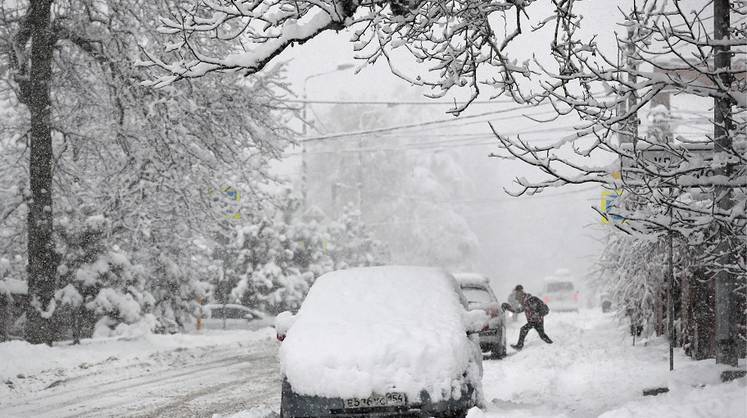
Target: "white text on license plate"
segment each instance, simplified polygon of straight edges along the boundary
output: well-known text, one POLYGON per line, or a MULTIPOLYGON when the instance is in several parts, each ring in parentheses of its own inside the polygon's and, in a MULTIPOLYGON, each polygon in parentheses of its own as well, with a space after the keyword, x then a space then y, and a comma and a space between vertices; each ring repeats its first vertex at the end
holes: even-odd
POLYGON ((400 393, 388 393, 385 395, 374 395, 367 398, 349 398, 344 400, 344 407, 348 409, 353 408, 367 408, 376 407, 399 406, 406 406, 406 398, 404 394, 400 393))

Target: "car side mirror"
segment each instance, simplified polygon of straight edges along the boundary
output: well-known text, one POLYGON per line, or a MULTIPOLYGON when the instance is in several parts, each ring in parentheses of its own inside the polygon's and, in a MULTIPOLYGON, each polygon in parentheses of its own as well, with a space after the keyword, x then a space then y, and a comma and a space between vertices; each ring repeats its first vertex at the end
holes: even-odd
POLYGON ((296 319, 296 316, 289 311, 284 311, 277 315, 275 319, 274 326, 276 330, 276 336, 278 340, 282 342, 285 338, 288 331, 292 326, 296 319))
POLYGON ((464 321, 466 328, 467 333, 478 333, 482 331, 488 327, 489 322, 490 318, 486 312, 480 309, 472 310, 464 312, 464 321))
POLYGON ((254 315, 250 314, 252 313, 248 313, 244 315, 243 318, 249 321, 255 319, 254 315))

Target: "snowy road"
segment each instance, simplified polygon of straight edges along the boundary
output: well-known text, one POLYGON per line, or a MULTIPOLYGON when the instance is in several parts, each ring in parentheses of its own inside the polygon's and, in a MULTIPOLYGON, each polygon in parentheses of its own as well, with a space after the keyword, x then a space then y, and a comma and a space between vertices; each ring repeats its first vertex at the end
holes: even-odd
POLYGON ((5 398, 0 404, 0 415, 10 417, 97 417, 108 416, 165 417, 210 416, 214 413, 235 412, 261 404, 279 404, 279 384, 275 342, 266 339, 248 344, 234 344, 154 352, 140 361, 118 365, 118 360, 88 367, 85 372, 56 380, 45 388, 29 391, 25 396, 5 398))
MULTIPOLYGON (((209 417, 215 414, 228 415, 245 410, 244 417, 258 417, 279 409, 279 376, 276 341, 271 329, 251 333, 244 331, 199 335, 149 336, 128 340, 106 341, 91 340, 81 346, 29 346, 22 343, 0 344, 0 358, 11 360, 0 366, 0 376, 6 385, 0 387, 0 417, 96 417, 119 416, 142 417, 209 417)), ((504 360, 485 360, 483 381, 486 409, 470 411, 470 418, 641 418, 653 416, 666 417, 747 417, 747 407, 744 402, 745 381, 718 384, 718 370, 711 359, 696 363, 678 354, 675 360, 675 373, 669 373, 666 340, 659 339, 633 347, 623 325, 614 316, 595 311, 576 313, 553 313, 546 319, 546 331, 556 342, 550 346, 541 342, 534 331, 530 332, 524 351, 513 352, 504 360), (669 386, 670 393, 654 397, 641 397, 642 388, 669 386)), ((508 342, 514 342, 523 321, 509 323, 508 342)))

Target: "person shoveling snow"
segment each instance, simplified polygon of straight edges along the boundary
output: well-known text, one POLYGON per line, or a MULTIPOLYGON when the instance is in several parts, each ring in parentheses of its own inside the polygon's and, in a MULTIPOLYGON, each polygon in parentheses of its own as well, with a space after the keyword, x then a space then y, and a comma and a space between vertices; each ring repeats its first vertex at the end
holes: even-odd
POLYGON ((538 333, 541 339, 551 345, 553 342, 544 331, 544 318, 549 312, 548 306, 539 298, 523 291, 523 285, 518 285, 513 289, 520 306, 516 308, 509 303, 502 303, 503 311, 507 310, 514 313, 519 313, 524 312, 528 323, 521 327, 518 342, 510 346, 518 351, 523 348, 524 340, 530 329, 534 328, 538 333))

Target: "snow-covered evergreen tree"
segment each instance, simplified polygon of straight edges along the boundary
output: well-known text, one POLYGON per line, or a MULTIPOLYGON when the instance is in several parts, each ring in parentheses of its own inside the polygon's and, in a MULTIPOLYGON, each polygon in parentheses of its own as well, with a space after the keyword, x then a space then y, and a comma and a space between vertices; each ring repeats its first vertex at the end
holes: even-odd
POLYGON ((153 309, 154 300, 146 287, 146 276, 143 266, 134 264, 130 260, 130 256, 117 245, 108 240, 111 233, 111 222, 103 215, 92 213, 86 208, 80 211, 71 208, 66 215, 60 218, 58 229, 60 240, 60 253, 58 290, 53 301, 46 309, 41 307, 43 314, 52 317, 56 312, 56 305, 60 305, 68 309, 57 312, 57 318, 64 321, 67 312, 72 320, 73 336, 77 339, 83 335, 89 335, 93 332, 105 335, 121 324, 135 324, 153 309), (92 327, 94 320, 97 324, 95 331, 92 327))
POLYGON ((237 274, 234 278, 224 278, 227 283, 234 283, 229 302, 237 302, 273 313, 298 309, 314 280, 322 274, 335 269, 382 264, 389 260, 384 245, 373 239, 357 213, 349 207, 336 221, 303 219, 300 212, 290 210, 297 207, 297 200, 288 194, 279 197, 278 205, 261 216, 251 218, 249 223, 237 227, 236 241, 232 243, 235 263, 226 270, 237 274))
POLYGON ((344 208, 338 220, 331 222, 328 227, 328 242, 325 242, 325 253, 329 254, 335 269, 340 269, 381 264, 389 259, 388 249, 383 243, 373 238, 370 228, 362 221, 360 212, 352 204, 348 204, 344 208))

